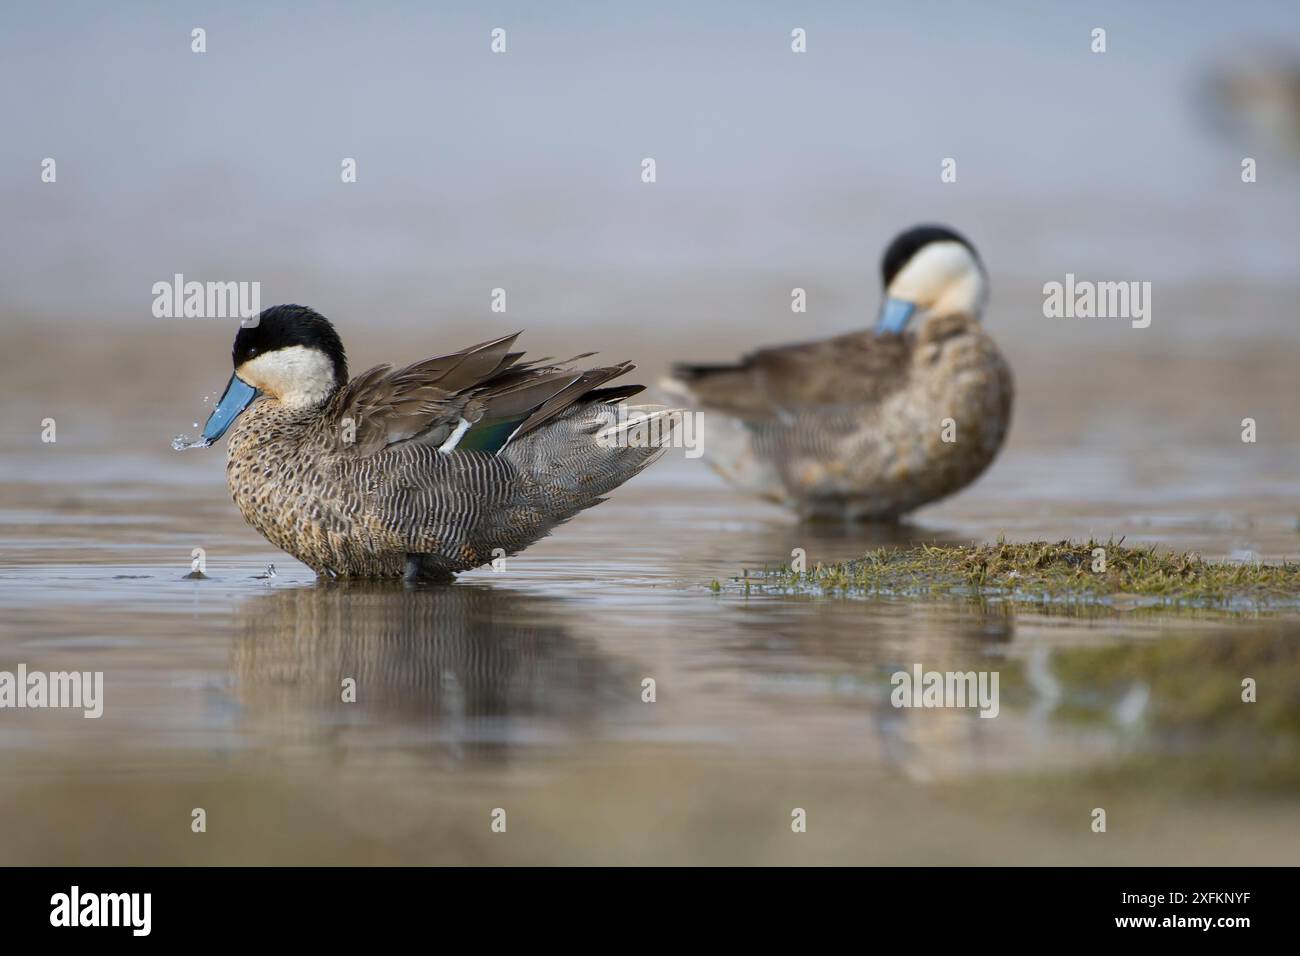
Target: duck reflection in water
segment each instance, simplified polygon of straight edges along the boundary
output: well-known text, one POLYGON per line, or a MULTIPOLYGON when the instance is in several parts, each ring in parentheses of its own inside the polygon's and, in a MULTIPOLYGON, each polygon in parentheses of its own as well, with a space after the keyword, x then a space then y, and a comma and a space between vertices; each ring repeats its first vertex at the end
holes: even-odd
POLYGON ((361 582, 278 589, 243 602, 237 609, 232 669, 243 718, 275 724, 278 732, 348 749, 431 744, 455 757, 503 758, 521 747, 563 743, 577 736, 600 732, 594 726, 639 702, 639 677, 630 661, 610 662, 591 642, 573 637, 561 620, 574 612, 556 599, 486 586, 404 588, 400 582, 361 582))

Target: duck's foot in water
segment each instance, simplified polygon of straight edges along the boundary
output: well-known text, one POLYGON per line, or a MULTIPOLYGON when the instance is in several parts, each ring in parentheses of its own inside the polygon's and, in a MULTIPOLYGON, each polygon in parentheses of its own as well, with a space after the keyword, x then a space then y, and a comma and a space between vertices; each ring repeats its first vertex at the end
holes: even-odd
POLYGON ((446 584, 454 581, 455 576, 443 567, 434 563, 428 555, 418 554, 408 554, 406 558, 406 567, 403 576, 404 583, 408 585, 433 584, 446 584))

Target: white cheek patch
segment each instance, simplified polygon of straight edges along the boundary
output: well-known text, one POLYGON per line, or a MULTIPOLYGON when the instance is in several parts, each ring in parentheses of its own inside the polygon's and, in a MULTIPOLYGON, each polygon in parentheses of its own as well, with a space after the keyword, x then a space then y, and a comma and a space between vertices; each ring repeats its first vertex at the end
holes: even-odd
POLYGON ((916 303, 923 310, 938 315, 964 312, 977 315, 982 311, 986 294, 986 285, 983 271, 971 251, 960 242, 946 241, 930 243, 920 250, 895 277, 887 291, 889 297, 916 303))
POLYGON ((236 374, 247 383, 291 408, 317 405, 331 394, 335 386, 334 366, 328 355, 318 349, 296 345, 262 354, 245 362, 236 370, 236 374))

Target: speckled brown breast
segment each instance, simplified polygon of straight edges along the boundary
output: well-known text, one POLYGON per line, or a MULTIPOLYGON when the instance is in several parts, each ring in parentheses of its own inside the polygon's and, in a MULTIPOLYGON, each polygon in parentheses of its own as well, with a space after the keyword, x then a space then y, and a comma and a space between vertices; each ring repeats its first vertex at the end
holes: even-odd
POLYGON ((232 429, 228 450, 227 479, 234 501, 249 524, 274 544, 321 573, 367 576, 396 576, 405 569, 405 553, 368 531, 364 511, 372 490, 347 473, 345 459, 331 452, 313 427, 315 410, 294 412, 271 400, 261 400, 248 409, 232 429))

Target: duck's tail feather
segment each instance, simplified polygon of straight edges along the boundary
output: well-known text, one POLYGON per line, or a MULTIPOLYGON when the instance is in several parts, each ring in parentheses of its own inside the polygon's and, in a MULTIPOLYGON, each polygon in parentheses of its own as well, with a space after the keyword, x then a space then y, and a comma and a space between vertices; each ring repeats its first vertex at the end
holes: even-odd
POLYGON ((671 445, 673 436, 682 423, 683 410, 659 405, 618 405, 613 407, 619 410, 610 422, 601 426, 596 435, 597 444, 618 448, 645 449, 661 452, 671 445))
POLYGON ((613 404, 598 397, 594 400, 584 400, 508 444, 500 453, 544 486, 557 512, 563 514, 561 521, 602 500, 605 495, 647 467, 670 447, 682 420, 683 410, 656 405, 613 404))

